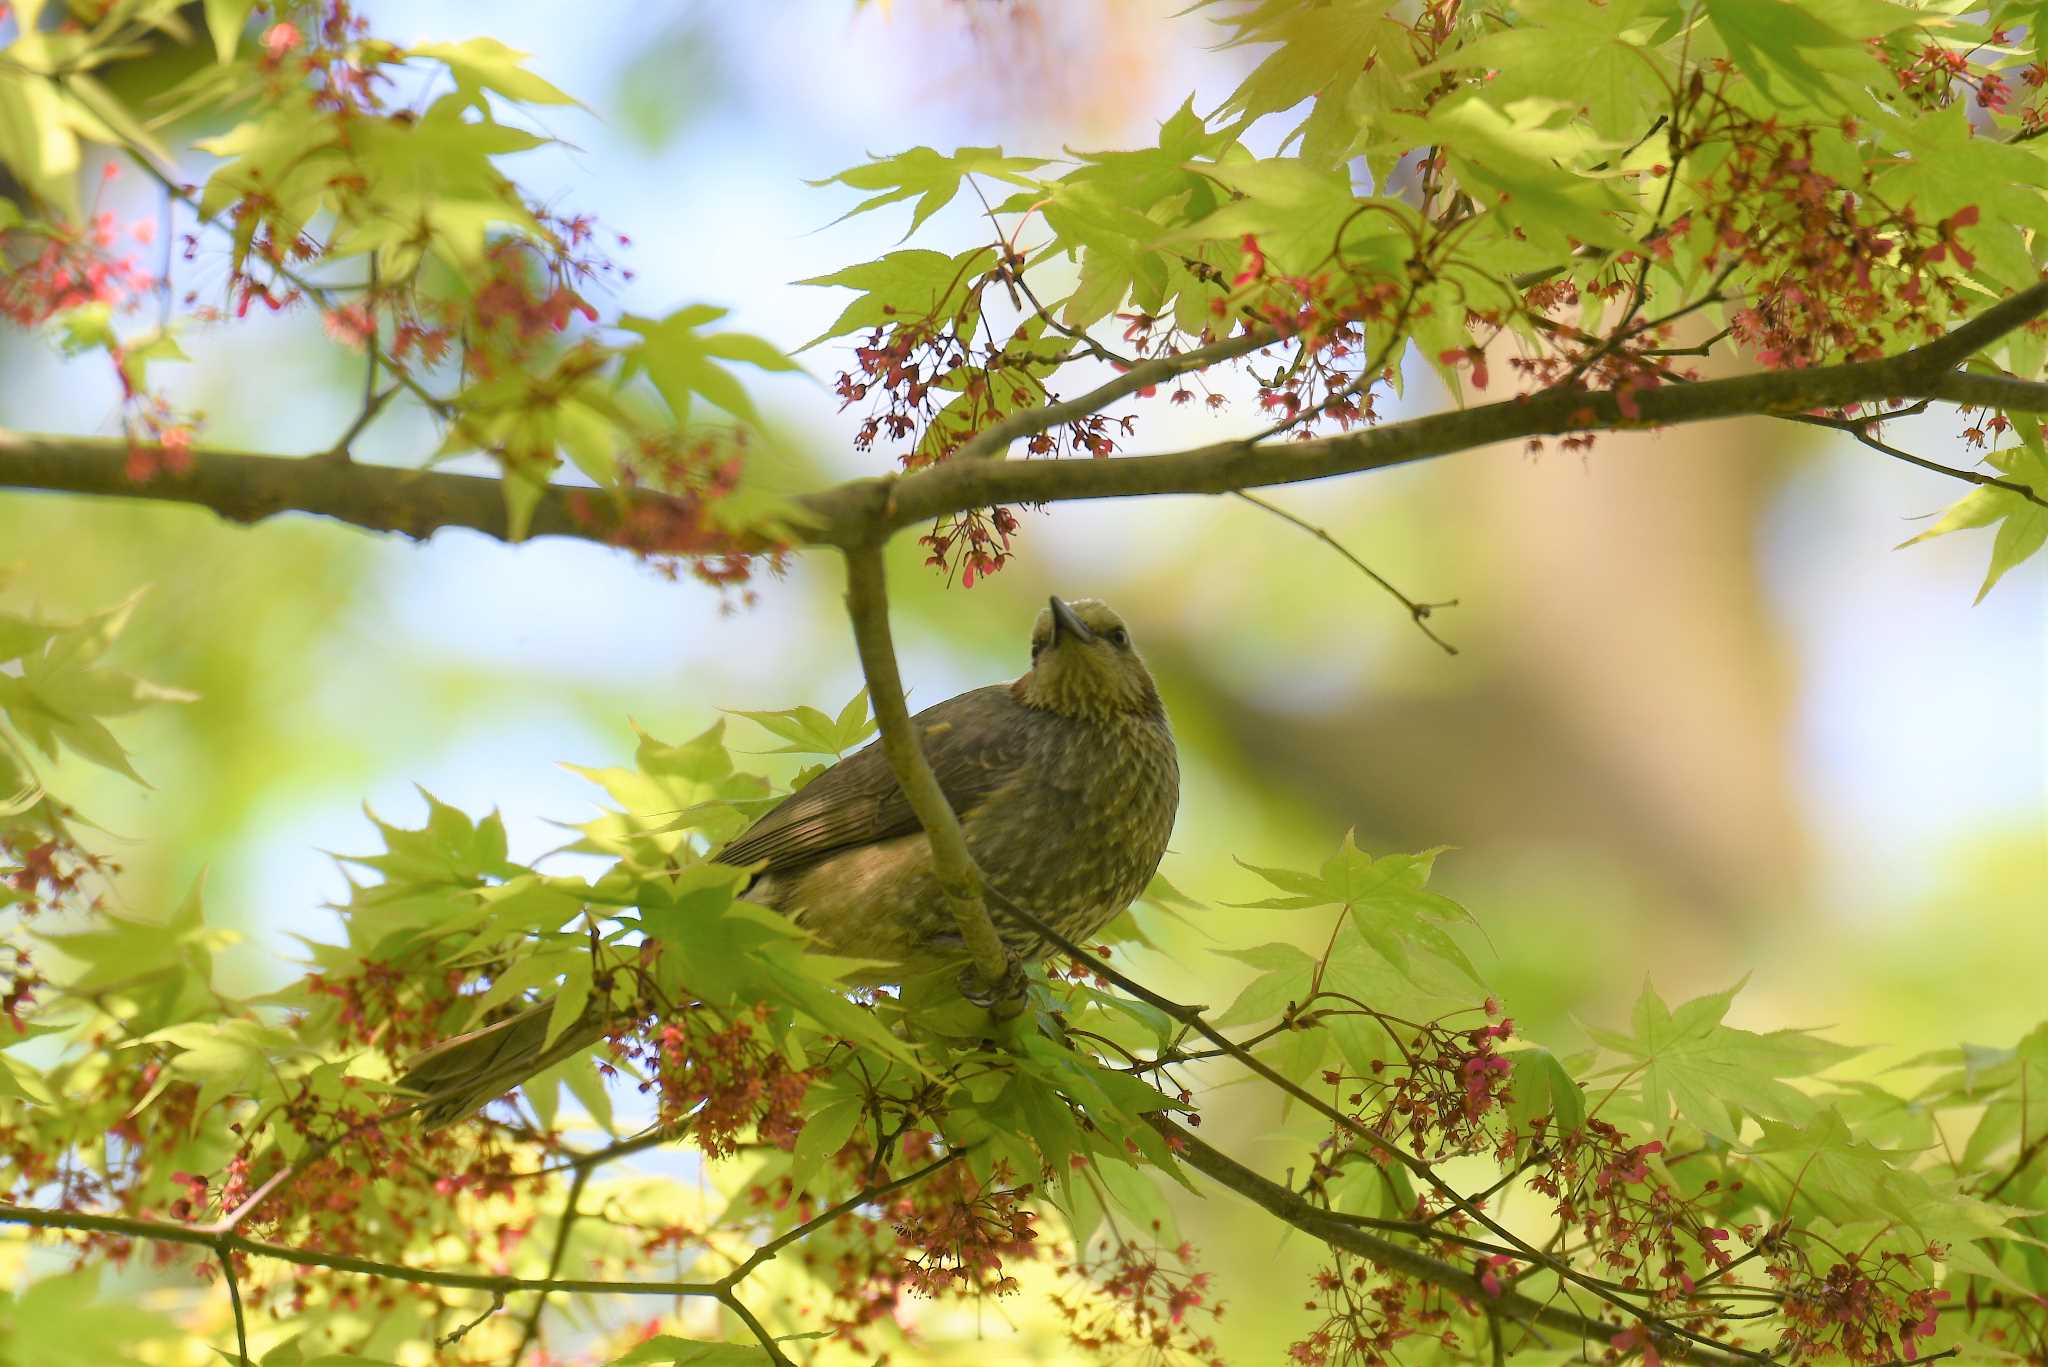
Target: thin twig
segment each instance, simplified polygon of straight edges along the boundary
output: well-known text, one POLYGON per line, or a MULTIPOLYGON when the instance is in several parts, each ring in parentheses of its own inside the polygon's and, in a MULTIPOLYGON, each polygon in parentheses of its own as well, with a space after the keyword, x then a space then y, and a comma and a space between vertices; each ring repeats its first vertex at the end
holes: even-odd
POLYGON ((540 1279, 429 1269, 254 1240, 240 1235, 170 1222, 84 1212, 51 1210, 0 1204, 0 1224, 17 1224, 33 1228, 119 1234, 128 1237, 240 1252, 249 1256, 411 1283, 507 1294, 543 1290, 575 1293, 718 1298, 720 1289, 714 1284, 694 1281, 631 1282, 590 1279, 540 1279))
MULTIPOLYGON (((1445 1289, 1503 1319, 1552 1327, 1595 1342, 1606 1342, 1614 1332, 1612 1324, 1505 1289, 1497 1296, 1488 1291, 1471 1269, 1446 1262, 1333 1218, 1298 1193, 1251 1170, 1159 1112, 1145 1117, 1184 1162, 1305 1233, 1383 1266, 1445 1289)), ((1665 1355, 1725 1367, 1740 1359, 1768 1361, 1763 1356, 1686 1334, 1656 1318, 1626 1306, 1665 1342, 1665 1355)))
POLYGON ((395 384, 382 391, 368 396, 362 408, 349 427, 325 454, 325 458, 346 465, 352 460, 351 447, 360 434, 373 422, 389 402, 399 391, 401 386, 395 384))
POLYGON ((1189 351, 1140 362, 1113 379, 1075 399, 1019 411, 983 430, 959 449, 950 463, 969 464, 1002 454, 1013 441, 1038 434, 1073 420, 1089 416, 1130 394, 1187 373, 1250 354, 1283 339, 1281 333, 1269 327, 1253 327, 1235 336, 1189 351))
MULTIPOLYGON (((1468 1198, 1472 1204, 1479 1205, 1498 1193, 1518 1178, 1541 1158, 1549 1156, 1548 1151, 1538 1145, 1531 1147, 1530 1154, 1498 1180, 1468 1198)), ((1457 1212, 1455 1207, 1448 1207, 1419 1222, 1425 1228, 1457 1212)))
POLYGON ((369 334, 366 343, 366 370, 363 391, 363 404, 367 411, 375 394, 380 352, 376 308, 376 298, 379 282, 377 252, 373 249, 369 255, 368 274, 364 302, 369 334))
POLYGON ((237 1276, 233 1263, 233 1250, 217 1240, 215 1250, 229 1293, 236 1336, 238 1358, 237 1367, 251 1367, 245 1313, 237 1276))
POLYGON ((1977 486, 1995 488, 2013 493, 2038 506, 2048 509, 2048 499, 2026 484, 1944 464, 1917 455, 1892 445, 1872 435, 1868 429, 1870 422, 1883 420, 1836 419, 1810 414, 1783 415, 1805 424, 1848 433, 1863 445, 1895 459, 1977 486))
POLYGON ((537 1176, 604 1165, 616 1159, 656 1147, 674 1137, 673 1131, 657 1125, 604 1148, 578 1154, 563 1162, 537 1169, 533 1175, 537 1176))
POLYGON ((748 1307, 730 1289, 722 1290, 718 1296, 719 1301, 734 1313, 755 1337, 776 1367, 793 1367, 791 1361, 782 1351, 778 1342, 748 1307))
POLYGON ((391 1108, 358 1122, 323 1140, 315 1141, 295 1160, 286 1162, 233 1210, 225 1212, 219 1220, 196 1227, 206 1232, 218 1235, 232 1235, 252 1214, 305 1170, 325 1157, 336 1145, 367 1131, 415 1113, 427 1103, 413 1102, 391 1108))
MULTIPOLYGON (((547 1278, 553 1278, 559 1273, 574 1225, 579 1217, 579 1204, 591 1174, 595 1169, 593 1165, 579 1163, 575 1168, 559 1221, 546 1272, 547 1278)), ((549 1295, 544 1290, 537 1295, 523 1323, 519 1343, 508 1361, 515 1367, 524 1360, 527 1350, 538 1337, 549 1295)))
POLYGON ((965 1147, 949 1152, 918 1169, 885 1183, 862 1190, 767 1242, 719 1281, 722 1286, 733 1287, 763 1264, 775 1258, 783 1248, 832 1223, 842 1216, 899 1189, 912 1185, 937 1172, 963 1157, 969 1149, 965 1147))
POLYGON ((1280 518, 1322 541, 1402 604, 1419 630, 1449 655, 1458 655, 1457 649, 1437 635, 1426 621, 1435 609, 1457 605, 1457 599, 1428 603, 1412 600, 1337 540, 1326 530, 1271 502, 1240 489, 1235 496, 1280 518))
POLYGON ((2048 1133, 2044 1133, 2021 1151, 2013 1164, 2001 1178, 1983 1194, 1983 1199, 1988 1200, 1994 1198, 2019 1176, 2048 1145, 2048 1133))
MULTIPOLYGON (((450 1347, 462 1341, 471 1331, 504 1308, 504 1294, 500 1292, 494 1294, 490 1305, 469 1321, 465 1322, 444 1336, 437 1336, 434 1343, 437 1348, 450 1347)), ((515 1365, 519 1359, 516 1355, 511 1361, 515 1365)), ((521 1352, 525 1351, 522 1344, 521 1352)))

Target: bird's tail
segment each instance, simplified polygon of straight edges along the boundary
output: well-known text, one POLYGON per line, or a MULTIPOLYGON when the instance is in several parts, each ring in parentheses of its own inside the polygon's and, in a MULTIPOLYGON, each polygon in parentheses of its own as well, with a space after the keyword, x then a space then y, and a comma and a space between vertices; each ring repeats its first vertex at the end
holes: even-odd
POLYGON ((587 1010, 549 1043, 547 1036, 554 1003, 544 1002, 497 1023, 445 1040, 409 1060, 397 1086, 426 1097, 418 1113, 425 1128, 437 1128, 461 1119, 549 1067, 597 1043, 609 1027, 601 1013, 587 1010))

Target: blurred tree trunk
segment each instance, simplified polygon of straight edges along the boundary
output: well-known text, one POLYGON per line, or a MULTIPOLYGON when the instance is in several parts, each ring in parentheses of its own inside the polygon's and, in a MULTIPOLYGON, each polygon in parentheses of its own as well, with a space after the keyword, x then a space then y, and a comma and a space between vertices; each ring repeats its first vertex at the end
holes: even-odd
MULTIPOLYGON (((1599 856, 1672 910, 1734 920, 1798 899, 1807 855, 1788 739, 1794 686, 1771 619, 1757 551, 1762 509, 1784 455, 1777 430, 1756 421, 1690 427, 1659 434, 1602 436, 1590 454, 1493 449, 1440 465, 1421 504, 1464 545, 1460 581, 1479 586, 1444 623, 1462 651, 1440 693, 1361 694, 1344 707, 1309 714, 1230 695, 1213 675, 1204 690, 1259 764, 1394 849, 1447 843, 1494 856, 1535 845, 1599 856)), ((1195 652, 1180 667, 1203 669, 1195 652)))

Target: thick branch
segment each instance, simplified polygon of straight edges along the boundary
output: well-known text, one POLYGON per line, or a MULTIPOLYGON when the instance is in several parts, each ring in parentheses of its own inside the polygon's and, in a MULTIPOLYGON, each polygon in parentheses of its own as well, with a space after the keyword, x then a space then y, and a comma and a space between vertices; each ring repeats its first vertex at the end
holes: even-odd
MULTIPOLYGON (((1146 1118, 1166 1138, 1183 1161, 1288 1224, 1325 1243, 1456 1294, 1492 1316, 1554 1328, 1600 1344, 1616 1333, 1616 1326, 1510 1290, 1497 1295, 1488 1291, 1471 1269, 1447 1262, 1337 1220, 1296 1192, 1251 1170, 1160 1113, 1146 1118)), ((1660 1335, 1660 1346, 1667 1357, 1729 1367, 1743 1360, 1741 1356, 1679 1337, 1660 1335)))
MULTIPOLYGON (((911 525, 988 506, 1169 494, 1219 494, 1374 470, 1494 444, 1562 434, 1674 425, 1746 416, 1793 414, 1896 399, 1924 399, 2017 411, 2048 412, 2048 383, 1952 370, 1951 360, 2048 311, 2048 283, 2024 290, 1934 343, 1881 360, 1665 386, 1632 394, 1627 414, 1612 392, 1550 391, 1315 440, 1267 445, 1241 438, 1174 453, 1090 461, 959 460, 906 475, 854 480, 792 500, 788 539, 796 544, 859 546, 911 525)), ((290 511, 317 513, 369 528, 423 537, 442 527, 463 526, 503 538, 508 534, 501 487, 496 479, 194 449, 190 472, 136 484, 125 473, 131 447, 122 439, 0 435, 0 486, 197 503, 243 523, 290 511)), ((682 553, 766 549, 772 538, 722 538, 705 527, 702 508, 689 500, 639 489, 619 495, 549 485, 535 507, 530 533, 646 545, 636 537, 647 529, 681 529, 680 537, 647 548, 682 553)), ((1080 399, 1018 415, 1018 433, 1136 391, 1140 367, 1080 399)))
MULTIPOLYGON (((163 472, 141 483, 130 477, 127 465, 135 448, 168 459, 162 447, 134 447, 123 438, 28 435, 0 430, 0 486, 202 505, 234 523, 253 524, 287 511, 327 516, 358 527, 422 539, 445 527, 467 528, 501 539, 510 539, 503 482, 497 478, 301 457, 246 454, 207 448, 192 449, 188 474, 163 472)), ((529 534, 611 541, 635 519, 692 525, 701 510, 689 500, 642 489, 615 495, 608 491, 548 484, 534 509, 529 534)))
POLYGON ((1927 368, 1945 370, 1959 366, 1974 353, 2048 312, 2048 281, 2009 296, 1969 321, 1916 349, 1913 353, 1927 368))
MULTIPOLYGON (((1624 415, 1616 395, 1603 392, 1556 392, 1435 414, 1348 434, 1272 447, 1230 440, 1171 454, 1082 462, 1033 461, 948 463, 896 480, 886 507, 892 529, 979 507, 1177 493, 1221 494, 1383 468, 1498 443, 1580 432, 1677 425, 1737 417, 1808 411, 1900 398, 1924 398, 2048 413, 2048 383, 1948 372, 1927 373, 1911 352, 1888 360, 1801 371, 1778 371, 1635 393, 1633 415, 1624 415)), ((850 484, 806 500, 823 512, 858 486, 850 484)), ((2038 303, 2048 308, 2048 285, 2038 303)))
POLYGON ((889 626, 884 565, 879 544, 867 544, 847 550, 847 607, 884 750, 893 771, 928 838, 935 873, 982 983, 995 990, 1009 980, 1010 960, 982 899, 982 878, 967 849, 961 826, 924 754, 909 716, 889 626))

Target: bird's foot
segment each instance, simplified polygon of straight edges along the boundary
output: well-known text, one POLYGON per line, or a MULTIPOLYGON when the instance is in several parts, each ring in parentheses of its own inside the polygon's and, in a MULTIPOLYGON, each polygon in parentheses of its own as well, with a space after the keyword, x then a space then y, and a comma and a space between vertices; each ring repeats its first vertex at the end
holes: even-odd
POLYGON ((972 1004, 986 1009, 999 1018, 1006 1019, 1019 1015, 1024 1008, 1028 986, 1028 978, 1020 961, 1012 958, 1006 960, 1005 972, 998 982, 991 985, 977 967, 970 963, 961 969, 957 982, 961 995, 972 1004))

